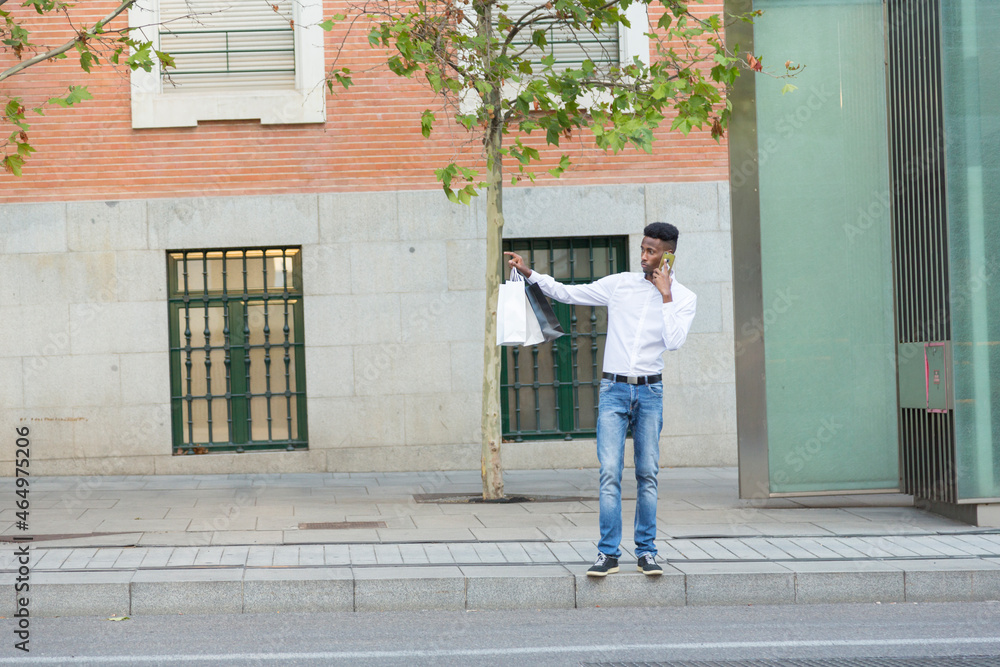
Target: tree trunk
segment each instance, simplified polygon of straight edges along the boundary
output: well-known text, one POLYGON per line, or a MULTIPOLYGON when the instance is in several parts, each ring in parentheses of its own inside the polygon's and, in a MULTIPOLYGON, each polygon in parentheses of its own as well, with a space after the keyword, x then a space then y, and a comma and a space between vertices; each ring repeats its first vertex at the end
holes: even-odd
POLYGON ((499 122, 490 123, 486 149, 487 159, 486 202, 487 206, 486 311, 484 354, 484 375, 482 403, 482 459, 483 499, 501 499, 504 495, 501 449, 502 435, 500 394, 501 358, 502 348, 496 344, 498 290, 503 277, 502 234, 503 226, 502 195, 502 157, 500 153, 502 138, 502 132, 499 122))

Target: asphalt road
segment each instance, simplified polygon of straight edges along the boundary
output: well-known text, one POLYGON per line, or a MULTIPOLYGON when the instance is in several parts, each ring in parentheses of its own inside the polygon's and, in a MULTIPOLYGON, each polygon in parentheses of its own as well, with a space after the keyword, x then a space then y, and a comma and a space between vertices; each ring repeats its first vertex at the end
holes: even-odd
POLYGON ((29 654, 14 650, 13 620, 5 619, 4 645, 0 649, 0 664, 109 665, 399 665, 572 665, 610 663, 618 665, 640 662, 671 665, 683 661, 763 660, 819 658, 834 659, 829 664, 871 666, 875 657, 990 656, 967 664, 1000 665, 1000 603, 822 605, 563 610, 556 611, 279 614, 136 617, 121 621, 93 618, 31 619, 29 654))

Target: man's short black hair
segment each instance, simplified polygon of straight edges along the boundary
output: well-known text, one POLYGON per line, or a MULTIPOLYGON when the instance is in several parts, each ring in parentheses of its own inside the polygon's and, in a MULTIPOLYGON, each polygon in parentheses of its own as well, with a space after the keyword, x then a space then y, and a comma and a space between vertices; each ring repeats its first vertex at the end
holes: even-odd
POLYGON ((679 235, 678 229, 672 224, 661 222, 655 222, 646 226, 643 231, 645 237, 655 238, 672 244, 675 249, 679 235))

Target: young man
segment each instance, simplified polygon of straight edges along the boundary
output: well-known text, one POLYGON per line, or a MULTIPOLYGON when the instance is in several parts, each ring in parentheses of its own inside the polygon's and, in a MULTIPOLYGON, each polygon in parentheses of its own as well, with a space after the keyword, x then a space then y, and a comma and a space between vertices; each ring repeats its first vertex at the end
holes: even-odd
POLYGON ((621 489, 626 431, 630 426, 633 437, 637 494, 634 533, 638 570, 648 575, 661 575, 663 570, 656 562, 657 477, 659 466, 659 438, 663 422, 662 353, 667 350, 676 350, 684 343, 695 314, 696 295, 674 279, 672 270, 668 275, 658 268, 665 252, 675 253, 679 231, 671 224, 657 222, 646 226, 641 246, 641 273, 624 272, 604 277, 588 285, 568 286, 555 281, 551 276, 532 271, 517 253, 508 252, 509 264, 531 282, 537 283, 548 297, 567 304, 608 307, 608 322, 597 426, 597 452, 600 465, 599 521, 601 533, 598 558, 586 574, 599 578, 617 572, 622 532, 621 489))

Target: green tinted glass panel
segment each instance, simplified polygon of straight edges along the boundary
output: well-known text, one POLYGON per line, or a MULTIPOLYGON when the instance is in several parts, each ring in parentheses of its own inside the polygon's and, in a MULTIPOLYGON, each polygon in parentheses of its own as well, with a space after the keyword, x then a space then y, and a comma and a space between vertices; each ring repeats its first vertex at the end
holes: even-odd
POLYGON ((993 0, 942 0, 942 55, 948 189, 949 257, 955 396, 956 459, 959 499, 994 498, 1000 495, 1000 295, 997 285, 1000 267, 994 252, 1000 244, 1000 77, 995 66, 1000 53, 995 31, 1000 24, 1000 4, 993 0))
POLYGON ((898 488, 898 460, 887 136, 884 73, 883 9, 880 1, 757 0, 753 8, 765 10, 755 27, 755 52, 763 54, 766 67, 780 71, 786 59, 807 65, 792 82, 799 89, 782 95, 786 81, 765 76, 756 77, 760 194, 763 318, 754 325, 764 333, 769 471, 772 493, 898 488))

